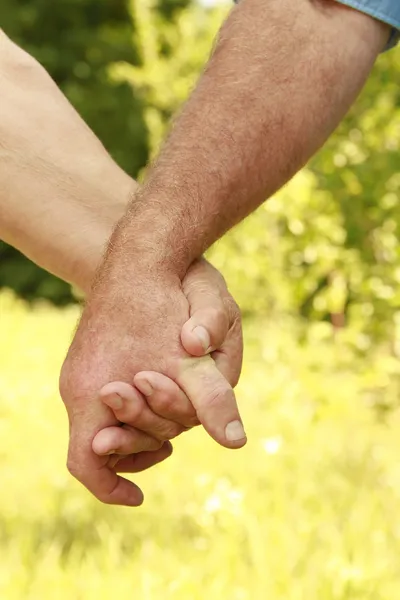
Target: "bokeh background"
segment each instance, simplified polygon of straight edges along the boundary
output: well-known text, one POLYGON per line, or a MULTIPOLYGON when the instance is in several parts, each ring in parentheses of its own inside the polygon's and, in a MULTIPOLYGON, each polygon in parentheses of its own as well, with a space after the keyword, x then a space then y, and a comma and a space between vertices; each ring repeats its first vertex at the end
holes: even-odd
MULTIPOLYGON (((200 429, 176 441, 174 456, 162 465, 136 478, 147 494, 144 506, 138 510, 104 507, 92 499, 66 472, 67 421, 57 390, 58 373, 79 313, 71 287, 42 271, 5 244, 0 245, 0 469, 0 597, 9 600, 68 599, 213 600, 228 597, 232 600, 397 600, 400 596, 400 465, 399 359, 400 349, 400 47, 380 57, 365 91, 335 135, 292 183, 214 247, 208 256, 223 272, 243 311, 246 345, 245 365, 238 393, 249 438, 248 447, 234 454, 217 447, 200 429)), ((176 0, 0 0, 0 24, 9 36, 39 59, 121 166, 140 179, 147 162, 153 157, 173 115, 193 87, 229 4, 176 0)))

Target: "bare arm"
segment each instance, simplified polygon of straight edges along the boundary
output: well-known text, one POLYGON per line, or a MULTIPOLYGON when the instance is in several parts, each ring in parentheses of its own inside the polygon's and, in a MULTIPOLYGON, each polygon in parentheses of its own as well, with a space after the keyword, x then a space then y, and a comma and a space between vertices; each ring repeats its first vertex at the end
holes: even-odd
MULTIPOLYGON (((21 251, 37 264, 88 292, 113 228, 126 210, 131 195, 140 186, 116 164, 40 64, 0 32, 0 237, 21 251)), ((222 296, 229 297, 224 281, 209 264, 202 260, 191 267, 184 284, 186 295, 190 295, 194 318, 187 322, 183 333, 185 345, 193 355, 201 356, 210 345, 214 350, 221 345, 226 337, 229 319, 219 294, 210 293, 215 287, 222 296), (195 326, 206 327, 204 334, 208 341, 197 339, 191 334, 195 326)), ((240 371, 240 331, 236 331, 233 342, 229 333, 228 340, 239 355, 231 360, 218 359, 228 380, 236 381, 240 371)))
POLYGON ((94 422, 79 420, 74 416, 84 410, 89 414, 97 391, 110 381, 133 382, 139 370, 150 368, 174 379, 191 400, 200 421, 215 440, 229 448, 239 448, 245 443, 245 435, 231 388, 204 364, 194 365, 181 347, 180 331, 190 309, 182 293, 182 276, 193 259, 288 180, 322 144, 342 118, 362 87, 389 34, 388 28, 361 14, 328 0, 244 0, 232 13, 222 30, 213 55, 196 89, 179 118, 144 186, 115 231, 64 365, 61 376, 61 392, 70 414, 71 432, 68 464, 72 473, 100 499, 108 503, 135 504, 136 498, 129 482, 94 463, 89 440, 93 439, 94 422), (129 283, 133 280, 141 283, 133 292, 129 283))
POLYGON ((115 260, 118 260, 118 239, 123 240, 124 256, 131 250, 133 254, 142 247, 154 248, 154 261, 161 260, 166 264, 166 254, 169 250, 168 267, 181 275, 190 262, 291 178, 319 148, 339 123, 358 94, 389 34, 388 27, 367 16, 331 0, 243 0, 232 12, 221 31, 212 57, 196 89, 177 121, 141 192, 142 208, 133 204, 116 237, 115 260), (155 225, 147 236, 143 236, 149 218, 155 225))
MULTIPOLYGON (((88 291, 95 271, 113 227, 126 208, 130 192, 138 185, 117 166, 41 66, 0 32, 0 236, 22 251, 38 264, 88 291)), ((82 428, 88 427, 92 437, 85 435, 92 460, 99 466, 107 465, 110 452, 128 456, 116 465, 115 459, 110 467, 116 479, 115 470, 135 472, 149 467, 170 455, 171 447, 163 442, 174 437, 184 429, 198 423, 193 406, 175 383, 158 372, 151 372, 145 362, 146 373, 136 373, 135 385, 143 392, 143 397, 129 384, 122 388, 131 390, 121 406, 112 404, 115 394, 107 395, 102 405, 98 387, 94 401, 89 406, 90 417, 86 420, 78 411, 77 420, 82 428), (112 427, 122 422, 129 424, 130 428, 112 427)), ((194 356, 203 356, 206 351, 221 349, 213 353, 214 362, 208 357, 212 372, 218 368, 233 385, 237 382, 241 368, 242 342, 239 314, 222 278, 214 268, 203 260, 194 263, 189 269, 182 286, 191 311, 181 332, 182 345, 194 356), (196 333, 200 328, 203 334, 200 338, 196 333)), ((141 498, 132 483, 135 505, 141 498)), ((133 279, 130 284, 131 292, 140 287, 133 279)), ((204 359, 191 358, 193 366, 204 359)))
POLYGON ((125 212, 130 193, 138 186, 111 158, 102 145, 73 108, 41 65, 0 32, 0 237, 20 250, 39 265, 87 291, 107 240, 115 223, 125 212))

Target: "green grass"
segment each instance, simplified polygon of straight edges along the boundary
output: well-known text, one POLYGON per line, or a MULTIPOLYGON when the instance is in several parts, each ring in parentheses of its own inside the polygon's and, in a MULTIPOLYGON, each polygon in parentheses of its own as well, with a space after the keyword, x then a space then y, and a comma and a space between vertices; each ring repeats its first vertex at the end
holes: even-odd
POLYGON ((400 415, 395 407, 378 420, 375 403, 396 405, 399 371, 397 362, 381 350, 367 361, 356 354, 345 335, 334 341, 327 325, 313 326, 303 344, 296 343, 291 323, 249 324, 246 331, 248 353, 238 393, 249 439, 246 449, 233 453, 216 446, 200 429, 177 439, 173 457, 160 466, 136 477, 147 498, 140 509, 110 508, 95 501, 66 471, 67 421, 57 390, 58 372, 77 317, 76 309, 61 312, 40 306, 31 312, 4 293, 0 298, 1 348, 0 353, 0 544, 0 598, 7 600, 71 599, 76 600, 130 599, 147 600, 334 600, 397 600, 400 596, 400 415))

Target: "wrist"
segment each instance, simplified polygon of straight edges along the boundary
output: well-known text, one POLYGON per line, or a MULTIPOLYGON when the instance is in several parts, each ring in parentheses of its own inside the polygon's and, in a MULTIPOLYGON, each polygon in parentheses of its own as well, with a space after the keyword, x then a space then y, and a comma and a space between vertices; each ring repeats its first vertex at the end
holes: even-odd
POLYGON ((124 262, 130 261, 138 267, 160 273, 169 274, 182 280, 193 261, 201 256, 203 252, 201 245, 201 233, 188 223, 188 215, 182 213, 180 205, 174 202, 172 196, 163 192, 155 196, 148 194, 142 189, 133 198, 126 213, 115 230, 109 246, 108 256, 114 260, 118 260, 118 254, 124 262))
POLYGON ((154 273, 159 273, 169 274, 182 280, 191 263, 191 254, 177 225, 170 217, 149 207, 144 211, 136 213, 132 219, 129 214, 123 219, 117 232, 115 243, 115 255, 119 247, 123 248, 125 259, 129 257, 136 266, 142 270, 148 270, 154 273))
MULTIPOLYGON (((132 192, 138 185, 121 170, 122 177, 115 168, 109 171, 109 177, 105 186, 101 190, 95 189, 93 194, 86 194, 84 203, 87 209, 77 212, 74 225, 70 227, 70 237, 69 249, 65 257, 65 268, 69 270, 63 277, 79 288, 85 295, 89 293, 96 272, 102 261, 111 235, 116 224, 124 213, 132 192)), ((92 177, 92 180, 98 181, 98 177, 92 177)))

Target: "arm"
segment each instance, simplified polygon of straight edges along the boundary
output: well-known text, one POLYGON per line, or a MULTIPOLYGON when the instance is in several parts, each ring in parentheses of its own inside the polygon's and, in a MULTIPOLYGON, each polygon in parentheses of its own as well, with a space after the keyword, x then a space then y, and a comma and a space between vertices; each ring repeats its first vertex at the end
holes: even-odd
MULTIPOLYGON (((0 32, 0 79, 2 92, 0 100, 0 236, 45 268, 88 291, 95 271, 113 227, 126 208, 131 190, 139 186, 117 166, 41 66, 0 32)), ((94 445, 100 461, 107 461, 110 451, 131 455, 118 464, 118 470, 137 471, 152 465, 169 456, 170 446, 162 443, 198 422, 194 410, 187 398, 174 382, 157 372, 147 371, 138 375, 137 387, 143 391, 143 397, 129 385, 131 392, 122 407, 113 407, 109 395, 104 398, 114 413, 108 408, 102 424, 106 427, 95 439, 94 445), (111 426, 119 422, 127 423, 141 430, 111 426), (150 384, 154 393, 146 394, 150 384), (140 450, 154 450, 149 453, 140 450)), ((222 277, 206 261, 200 260, 191 266, 183 283, 184 292, 190 306, 190 316, 182 330, 182 343, 193 356, 201 356, 212 349, 215 363, 223 374, 234 385, 240 375, 242 342, 239 314, 222 277), (200 326, 208 338, 207 349, 195 333, 200 326)), ((96 405, 103 417, 105 410, 99 396, 96 405)), ((95 406, 90 417, 95 418, 95 406)))
POLYGON ((162 260, 164 265, 181 275, 190 262, 289 180, 320 147, 342 119, 361 89, 379 52, 388 40, 389 28, 368 16, 330 0, 281 0, 243 0, 232 12, 222 29, 211 59, 193 94, 176 123, 140 194, 141 209, 135 201, 114 238, 115 253, 110 260, 118 261, 118 240, 123 238, 124 252, 152 248, 154 261, 162 260), (149 219, 158 224, 147 236, 145 224, 149 219))
MULTIPOLYGON (((12 245, 42 267, 88 292, 114 226, 123 215, 133 194, 140 186, 118 166, 38 62, 15 44, 0 29, 0 238, 12 245)), ((223 278, 205 260, 192 265, 184 282, 184 291, 190 302, 192 318, 186 323, 182 333, 182 341, 191 354, 201 357, 206 349, 216 350, 222 345, 228 332, 228 325, 239 318, 233 299, 229 295, 223 278), (208 341, 198 340, 191 333, 198 326, 205 328, 208 341), (226 307, 220 300, 219 295, 224 298, 226 307), (215 288, 220 294, 211 294, 215 288)), ((225 360, 224 356, 216 356, 223 373, 236 384, 240 370, 240 359, 225 360)), ((227 341, 231 347, 240 341, 237 335, 233 343, 230 334, 227 341)))
POLYGON ((116 221, 124 214, 130 193, 138 186, 125 172, 116 165, 100 142, 86 125, 39 63, 11 41, 0 31, 0 238, 17 248, 39 265, 85 290, 89 290, 94 271, 99 263, 106 242, 116 221))
MULTIPOLYGON (((169 249, 169 267, 182 274, 191 261, 289 180, 321 146, 339 123, 360 91, 379 52, 387 41, 389 30, 386 25, 332 0, 298 0, 295 4, 290 0, 243 0, 233 11, 221 31, 212 57, 196 89, 176 123, 140 194, 142 206, 132 205, 121 227, 125 253, 130 247, 135 253, 139 241, 154 249, 154 261, 161 256, 164 264, 169 249), (159 223, 148 236, 142 236, 148 218, 159 223)), ((118 231, 115 237, 115 260, 118 260, 118 231)))
POLYGON ((245 444, 245 436, 231 388, 207 368, 206 362, 195 365, 181 347, 180 331, 189 309, 182 292, 182 278, 189 264, 226 231, 242 219, 289 179, 321 145, 340 121, 364 84, 377 55, 388 39, 388 28, 372 19, 329 0, 298 0, 294 9, 292 0, 243 0, 224 25, 212 57, 195 91, 180 116, 146 182, 114 232, 104 261, 99 270, 74 340, 61 373, 61 392, 70 414, 71 434, 68 465, 72 473, 100 499, 109 503, 135 504, 135 495, 128 482, 106 469, 94 469, 88 439, 93 439, 92 428, 77 421, 75 413, 89 409, 97 390, 111 381, 134 382, 139 371, 150 368, 175 380, 194 405, 199 420, 214 439, 230 449, 245 444), (133 279, 141 284, 132 291, 130 283, 133 279))

